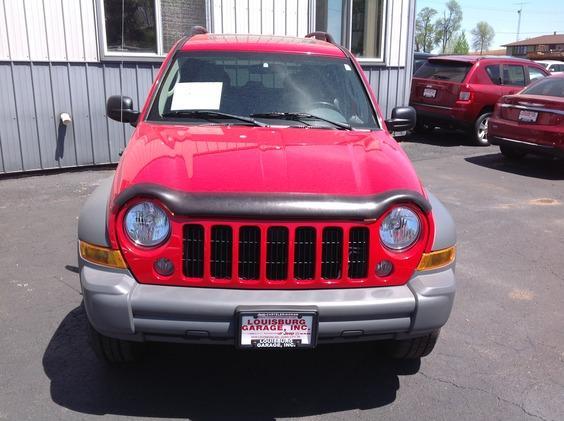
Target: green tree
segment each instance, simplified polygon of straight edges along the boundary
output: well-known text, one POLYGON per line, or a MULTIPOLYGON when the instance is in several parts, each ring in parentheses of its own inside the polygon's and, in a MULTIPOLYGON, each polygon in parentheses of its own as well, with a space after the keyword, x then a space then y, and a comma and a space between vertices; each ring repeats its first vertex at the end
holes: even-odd
POLYGON ((446 9, 443 13, 443 17, 437 20, 435 26, 436 40, 440 47, 441 53, 445 53, 455 33, 460 30, 463 14, 460 4, 455 0, 449 0, 446 4, 446 9))
POLYGON ((495 32, 492 26, 485 22, 486 21, 482 21, 477 23, 475 28, 471 30, 472 38, 472 43, 473 49, 477 51, 479 50, 481 54, 489 49, 493 40, 495 36, 495 32))
POLYGON ((415 37, 416 51, 431 52, 436 43, 435 28, 433 23, 431 22, 433 18, 438 12, 434 8, 424 7, 418 14, 416 20, 415 37))
POLYGON ((465 31, 464 30, 456 37, 456 41, 453 48, 453 53, 463 55, 468 54, 469 50, 469 45, 468 43, 465 35, 465 31))

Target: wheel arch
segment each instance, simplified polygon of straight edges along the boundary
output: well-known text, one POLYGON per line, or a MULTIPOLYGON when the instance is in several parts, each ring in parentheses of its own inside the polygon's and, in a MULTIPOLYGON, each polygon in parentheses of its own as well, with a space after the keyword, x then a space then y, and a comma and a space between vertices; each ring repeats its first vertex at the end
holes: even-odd
POLYGON ((78 223, 78 236, 79 240, 103 247, 110 247, 110 242, 108 233, 107 218, 107 207, 112 187, 113 177, 103 180, 86 201, 80 212, 78 223))

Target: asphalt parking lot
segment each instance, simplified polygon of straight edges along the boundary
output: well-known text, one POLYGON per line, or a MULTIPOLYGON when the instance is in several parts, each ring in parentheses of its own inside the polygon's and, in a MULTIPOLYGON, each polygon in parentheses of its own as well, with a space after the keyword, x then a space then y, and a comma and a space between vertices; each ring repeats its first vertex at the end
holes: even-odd
POLYGON ((129 419, 213 419, 233 417, 243 419, 311 418, 336 419, 523 420, 527 419, 564 420, 564 162, 530 157, 516 164, 503 159, 496 147, 472 147, 459 133, 437 132, 426 138, 414 135, 402 142, 425 185, 447 205, 457 222, 459 242, 457 277, 459 285, 454 310, 432 355, 414 363, 397 363, 384 358, 375 345, 323 346, 311 352, 238 352, 230 348, 203 348, 183 346, 154 346, 143 365, 113 371, 97 360, 88 346, 76 264, 76 231, 78 211, 90 192, 113 171, 91 170, 0 180, 0 334, 0 419, 21 420, 118 418, 129 419))

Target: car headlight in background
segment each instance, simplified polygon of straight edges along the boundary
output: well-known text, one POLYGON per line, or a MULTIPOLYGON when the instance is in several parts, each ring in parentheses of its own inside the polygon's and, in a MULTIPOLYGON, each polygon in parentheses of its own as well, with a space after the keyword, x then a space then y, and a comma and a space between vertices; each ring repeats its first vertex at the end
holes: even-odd
POLYGON ((151 247, 159 245, 167 239, 170 233, 170 223, 166 212, 153 202, 141 202, 131 207, 127 212, 125 216, 125 230, 129 238, 135 243, 142 246, 151 247))
POLYGON ((397 251, 405 249, 414 244, 419 237, 421 224, 416 213, 407 207, 397 207, 392 209, 384 219, 379 229, 380 238, 383 244, 388 248, 397 251))

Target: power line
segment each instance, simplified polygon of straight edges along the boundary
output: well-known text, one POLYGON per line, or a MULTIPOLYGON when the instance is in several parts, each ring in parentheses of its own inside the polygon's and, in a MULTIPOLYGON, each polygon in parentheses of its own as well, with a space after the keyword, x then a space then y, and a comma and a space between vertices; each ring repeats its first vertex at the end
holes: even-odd
MULTIPOLYGON (((556 35, 564 35, 564 30, 553 30, 551 31, 529 32, 520 32, 520 34, 550 34, 556 32, 556 35)), ((517 32, 513 32, 509 31, 507 32, 499 31, 494 32, 497 34, 517 34, 517 32)))
MULTIPOLYGON (((489 8, 470 6, 461 5, 461 7, 464 11, 466 9, 484 11, 491 11, 514 14, 516 9, 509 9, 489 8)), ((564 14, 564 11, 543 11, 535 10, 529 11, 528 9, 527 13, 534 14, 558 15, 564 14)), ((445 5, 445 1, 435 0, 423 0, 419 4, 424 3, 431 3, 445 5)))

